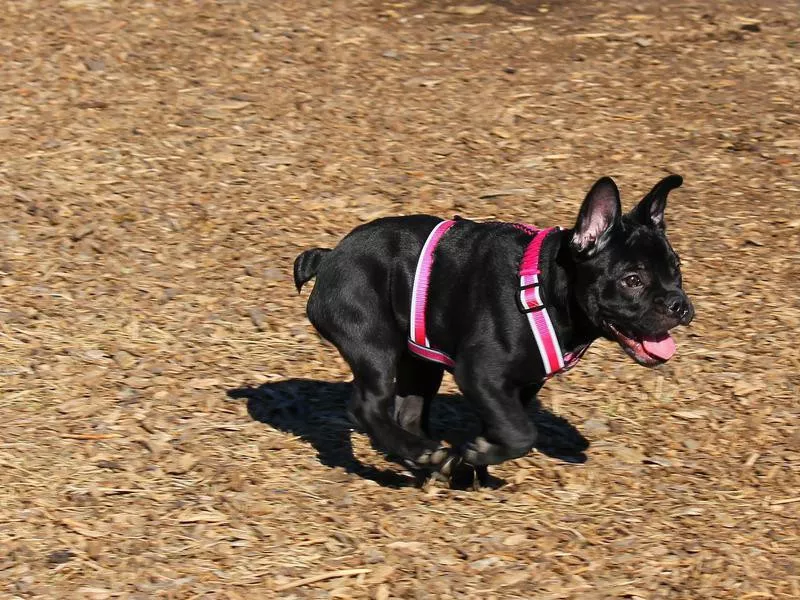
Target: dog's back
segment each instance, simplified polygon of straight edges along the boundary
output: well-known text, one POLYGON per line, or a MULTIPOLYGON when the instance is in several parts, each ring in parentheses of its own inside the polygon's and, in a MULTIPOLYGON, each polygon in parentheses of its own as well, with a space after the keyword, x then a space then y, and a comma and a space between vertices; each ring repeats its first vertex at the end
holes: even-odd
POLYGON ((313 277, 316 281, 308 302, 307 310, 310 321, 325 338, 335 343, 336 329, 367 324, 376 309, 383 319, 396 323, 399 332, 408 327, 408 308, 398 310, 397 303, 407 306, 410 297, 414 265, 428 234, 441 219, 430 215, 413 215, 401 217, 386 217, 361 225, 353 230, 333 249, 316 248, 305 251, 296 258, 294 265, 294 280, 298 290, 313 277))

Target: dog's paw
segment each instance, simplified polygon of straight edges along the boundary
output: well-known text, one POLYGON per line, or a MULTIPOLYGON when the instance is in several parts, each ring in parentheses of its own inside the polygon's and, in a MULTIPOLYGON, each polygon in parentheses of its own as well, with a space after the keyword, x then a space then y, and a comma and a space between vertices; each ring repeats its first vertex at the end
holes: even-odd
POLYGON ((468 489, 475 479, 475 468, 469 465, 465 465, 459 452, 454 448, 442 446, 437 448, 425 451, 414 460, 406 459, 402 461, 406 466, 424 476, 428 482, 436 482, 443 483, 455 489, 468 489))
POLYGON ((487 467, 483 466, 474 467, 461 461, 459 461, 449 469, 449 474, 446 475, 439 471, 430 471, 428 477, 428 482, 435 482, 446 486, 454 490, 467 490, 478 491, 492 486, 492 479, 489 474, 487 467))
POLYGON ((464 445, 461 449, 461 454, 465 462, 472 465, 484 463, 486 454, 491 450, 492 444, 483 437, 479 436, 473 440, 464 445))
POLYGON ((449 477, 453 470, 461 461, 461 457, 456 453, 455 449, 447 447, 440 447, 434 450, 427 450, 417 457, 415 462, 418 466, 428 468, 445 476, 449 477))

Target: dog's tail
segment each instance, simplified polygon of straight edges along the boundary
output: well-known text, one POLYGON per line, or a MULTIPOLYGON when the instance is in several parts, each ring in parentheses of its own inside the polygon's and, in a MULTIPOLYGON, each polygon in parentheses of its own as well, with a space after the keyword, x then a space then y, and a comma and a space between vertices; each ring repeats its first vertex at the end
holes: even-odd
POLYGON ((299 293, 304 284, 317 275, 321 262, 325 255, 332 250, 324 248, 314 248, 305 251, 298 255, 294 263, 293 273, 296 287, 299 293))

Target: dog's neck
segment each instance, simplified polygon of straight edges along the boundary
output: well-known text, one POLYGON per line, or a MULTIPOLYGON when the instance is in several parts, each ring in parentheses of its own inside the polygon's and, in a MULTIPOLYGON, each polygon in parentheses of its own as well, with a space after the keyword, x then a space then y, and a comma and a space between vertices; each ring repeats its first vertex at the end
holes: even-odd
POLYGON ((578 304, 574 293, 576 265, 568 244, 572 230, 559 230, 550 235, 542 249, 541 263, 542 273, 542 285, 547 306, 557 335, 564 352, 573 352, 599 338, 603 334, 590 320, 582 308, 578 304))

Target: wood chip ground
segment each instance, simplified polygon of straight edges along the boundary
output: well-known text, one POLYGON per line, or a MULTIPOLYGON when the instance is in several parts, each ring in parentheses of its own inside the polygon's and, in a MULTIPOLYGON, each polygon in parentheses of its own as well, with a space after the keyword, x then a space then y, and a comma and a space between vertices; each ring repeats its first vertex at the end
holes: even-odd
MULTIPOLYGON (((800 320, 800 11, 795 1, 675 2, 616 0, 595 2, 259 1, 18 0, 3 3, 0 16, 0 593, 3 598, 258 599, 262 598, 567 599, 787 599, 800 597, 800 360, 797 349, 800 320), (679 354, 658 371, 639 368, 609 342, 598 342, 575 370, 549 384, 542 394, 543 450, 491 470, 506 485, 476 493, 417 485, 349 429, 344 410, 348 373, 335 351, 313 334, 291 281, 291 261, 302 248, 334 245, 351 227, 379 216, 423 212, 570 226, 585 191, 602 174, 617 178, 627 207, 670 171, 687 181, 670 199, 669 226, 698 315, 692 326, 677 333, 679 354), (583 435, 590 443, 581 462, 571 453, 583 435)), ((469 428, 468 413, 448 379, 437 409, 438 423, 469 428)))

